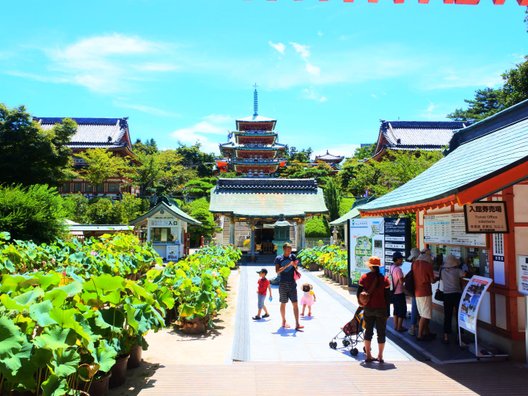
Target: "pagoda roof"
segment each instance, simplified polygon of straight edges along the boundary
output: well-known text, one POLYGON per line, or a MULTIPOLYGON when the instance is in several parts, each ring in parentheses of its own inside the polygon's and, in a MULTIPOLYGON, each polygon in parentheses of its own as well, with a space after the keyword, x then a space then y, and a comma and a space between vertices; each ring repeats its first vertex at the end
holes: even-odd
MULTIPOLYGON (((125 147, 132 150, 130 139, 127 118, 79 118, 71 117, 77 124, 77 129, 68 146, 72 148, 99 148, 112 149, 125 147)), ((43 130, 50 130, 57 124, 62 122, 65 117, 34 117, 34 120, 38 122, 43 130)))
POLYGON ((252 115, 247 117, 241 118, 236 120, 237 124, 239 122, 275 122, 278 120, 262 116, 257 114, 258 115, 252 115))
POLYGON ((130 222, 131 225, 135 225, 144 221, 151 217, 162 210, 185 222, 189 224, 196 225, 201 225, 202 223, 186 213, 180 209, 174 201, 170 199, 162 199, 157 205, 152 208, 145 214, 135 219, 130 222))
POLYGON ((245 150, 248 151, 271 151, 282 150, 286 148, 285 144, 276 143, 272 145, 242 145, 231 142, 220 144, 220 148, 223 149, 245 150))
POLYGON ((268 178, 235 178, 233 179, 219 179, 216 186, 211 192, 210 211, 214 213, 223 213, 241 217, 278 217, 282 214, 286 217, 303 217, 308 214, 323 213, 328 212, 325 203, 322 189, 318 187, 315 179, 290 179, 268 178))
POLYGON ((528 170, 528 99, 486 119, 456 132, 451 140, 448 155, 402 186, 379 198, 359 207, 360 211, 365 214, 372 214, 410 212, 431 207, 443 206, 457 203, 461 205, 481 199, 493 193, 527 178, 528 170))
POLYGON ((326 154, 320 156, 316 156, 315 159, 317 161, 319 160, 324 161, 342 161, 344 158, 344 156, 338 156, 330 154, 328 150, 327 149, 326 154))

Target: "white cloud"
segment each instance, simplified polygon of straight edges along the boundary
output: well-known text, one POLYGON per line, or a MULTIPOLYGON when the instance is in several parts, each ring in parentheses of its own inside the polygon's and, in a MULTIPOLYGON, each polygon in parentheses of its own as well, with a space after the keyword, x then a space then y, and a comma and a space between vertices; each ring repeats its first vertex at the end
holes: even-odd
POLYGON ((218 145, 220 140, 223 140, 218 136, 223 135, 226 141, 230 123, 233 123, 233 118, 226 115, 212 114, 201 118, 203 119, 190 126, 178 129, 172 132, 171 136, 184 144, 191 144, 200 143, 204 152, 212 152, 218 154, 219 150, 218 145), (212 137, 208 135, 213 135, 212 137))
POLYGON ((302 91, 304 99, 306 99, 311 100, 323 103, 327 101, 328 99, 327 97, 319 94, 312 88, 307 88, 302 91))
POLYGON ((318 31, 317 34, 318 37, 323 37, 324 35, 325 34, 321 31, 318 31))
POLYGON ((419 114, 419 118, 430 121, 438 121, 445 120, 446 118, 446 114, 450 111, 442 111, 443 106, 430 102, 424 111, 419 114))
POLYGON ((308 62, 307 61, 305 68, 305 69, 309 74, 317 76, 320 75, 320 68, 308 62))
POLYGON ((286 47, 285 44, 281 43, 282 42, 274 43, 272 41, 268 41, 268 44, 278 52, 281 54, 284 54, 285 52, 286 47))
POLYGON ((94 36, 81 39, 69 45, 62 47, 50 48, 44 51, 49 61, 46 66, 47 70, 43 70, 38 73, 26 73, 22 71, 10 72, 10 74, 41 81, 79 85, 92 91, 106 94, 129 90, 133 86, 133 82, 150 78, 157 73, 177 70, 177 66, 161 61, 167 49, 167 44, 146 40, 136 36, 129 36, 115 33, 106 35, 94 36))
POLYGON ((306 60, 307 59, 310 57, 310 53, 309 48, 311 48, 307 45, 300 44, 295 42, 290 42, 290 43, 294 49, 302 58, 306 60))
POLYGON ((508 66, 504 64, 498 65, 485 65, 469 66, 469 62, 459 62, 462 64, 468 64, 463 68, 456 68, 449 66, 439 67, 436 72, 426 75, 423 86, 426 89, 448 89, 457 88, 480 87, 489 87, 491 88, 499 86, 503 81, 501 75, 508 66))
POLYGON ((130 109, 134 110, 159 117, 169 117, 178 118, 182 116, 177 113, 151 106, 141 104, 137 104, 129 103, 121 101, 114 101, 114 105, 121 108, 130 109))

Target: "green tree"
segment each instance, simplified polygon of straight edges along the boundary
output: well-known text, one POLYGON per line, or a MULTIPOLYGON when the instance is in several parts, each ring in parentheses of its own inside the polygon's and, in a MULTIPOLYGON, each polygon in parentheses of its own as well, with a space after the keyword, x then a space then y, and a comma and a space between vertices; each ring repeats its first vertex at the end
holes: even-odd
POLYGON ((121 224, 121 214, 116 209, 111 199, 107 198, 95 198, 88 206, 86 213, 87 218, 87 222, 91 224, 121 224))
POLYGON ((463 122, 470 121, 477 121, 488 117, 505 108, 503 101, 503 93, 501 89, 487 88, 476 90, 474 99, 468 100, 464 100, 468 105, 467 109, 457 109, 452 113, 448 114, 447 117, 454 120, 463 122))
POLYGON ((138 155, 142 155, 141 154, 145 155, 150 155, 154 154, 158 152, 158 149, 157 144, 155 140, 151 138, 151 139, 146 140, 144 144, 141 140, 142 139, 137 139, 135 143, 133 144, 132 148, 134 153, 138 155))
POLYGON ((514 68, 507 71, 502 75, 504 82, 503 92, 504 98, 504 106, 508 107, 518 103, 528 98, 528 56, 525 56, 524 62, 519 64, 514 68))
POLYGON ((336 181, 332 178, 328 178, 325 184, 324 189, 324 194, 325 202, 329 212, 330 221, 337 219, 341 215, 339 215, 341 199, 341 193, 338 185, 336 181))
POLYGON ((159 153, 159 158, 160 164, 162 171, 160 172, 158 194, 160 195, 175 196, 181 197, 185 185, 189 180, 197 178, 198 174, 197 170, 184 165, 184 157, 175 150, 164 150, 159 153))
POLYGON ((138 158, 140 163, 136 165, 129 171, 132 176, 132 180, 140 187, 140 196, 143 197, 150 196, 154 194, 160 189, 162 176, 163 175, 162 158, 159 153, 145 154, 147 153, 139 153, 138 158))
POLYGON ((183 210, 191 216, 202 223, 200 226, 190 225, 188 229, 190 236, 192 246, 198 246, 200 238, 203 235, 206 240, 211 240, 217 230, 217 226, 213 215, 209 210, 209 203, 206 198, 200 198, 182 207, 183 210))
POLYGON ((214 187, 216 179, 212 177, 208 177, 210 178, 192 179, 186 183, 183 190, 183 194, 186 200, 191 200, 200 198, 204 197, 207 199, 209 198, 210 192, 214 187))
POLYGON ((330 229, 328 223, 324 217, 325 216, 314 216, 306 221, 305 226, 305 234, 307 238, 330 237, 330 229))
POLYGON ((302 163, 309 163, 312 155, 313 151, 311 148, 299 150, 295 147, 290 147, 287 152, 287 159, 290 161, 296 161, 302 163))
POLYGON ((100 184, 111 177, 124 177, 129 168, 126 161, 121 156, 115 155, 106 149, 98 148, 94 148, 78 154, 78 156, 85 161, 86 165, 83 169, 79 171, 82 178, 94 185, 100 184))
POLYGON ((281 177, 290 178, 315 178, 320 186, 324 186, 325 182, 333 173, 333 169, 327 164, 322 162, 315 165, 303 163, 297 161, 293 161, 280 171, 281 177))
POLYGON ((187 169, 196 171, 198 177, 209 177, 213 175, 213 167, 215 163, 215 155, 211 153, 206 153, 200 150, 201 145, 198 143, 190 146, 182 145, 175 150, 181 157, 181 164, 187 169))
POLYGON ((12 239, 31 240, 37 243, 48 243, 60 237, 64 236, 65 230, 65 217, 66 213, 63 206, 63 201, 55 187, 49 187, 46 185, 35 185, 24 187, 20 185, 14 186, 0 186, 0 230, 10 232, 12 239))
POLYGON ((63 197, 63 203, 66 213, 66 218, 70 220, 81 224, 90 222, 87 215, 87 212, 89 204, 89 199, 83 195, 79 193, 80 194, 69 194, 63 197))
POLYGON ((71 164, 71 151, 67 145, 77 128, 75 122, 70 119, 65 119, 62 124, 58 124, 51 129, 46 131, 42 130, 37 122, 33 121, 31 116, 26 111, 24 107, 9 109, 0 103, 0 183, 10 184, 19 183, 24 185, 41 184, 58 185, 73 175, 71 164))
POLYGON ((150 206, 149 200, 139 198, 129 193, 124 193, 122 199, 113 203, 116 216, 115 216, 119 223, 124 224, 129 224, 133 220, 147 212, 150 206))

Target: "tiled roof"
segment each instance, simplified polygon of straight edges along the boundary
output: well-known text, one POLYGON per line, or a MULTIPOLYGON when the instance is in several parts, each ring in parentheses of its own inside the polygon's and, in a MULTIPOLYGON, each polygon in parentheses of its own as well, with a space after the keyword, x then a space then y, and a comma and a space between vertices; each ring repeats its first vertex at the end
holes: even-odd
POLYGON ((279 179, 273 178, 251 179, 236 178, 238 179, 219 179, 216 187, 212 190, 211 195, 210 211, 217 213, 231 213, 238 216, 257 217, 276 217, 282 214, 286 217, 303 217, 308 213, 327 213, 322 189, 317 187, 315 179, 279 179))
POLYGON ((457 144, 450 153, 421 174, 395 190, 379 198, 360 207, 360 211, 369 211, 394 208, 427 202, 446 197, 459 192, 494 175, 499 174, 513 166, 528 161, 528 100, 516 106, 514 110, 507 110, 467 129, 457 132, 457 144), (505 119, 497 125, 496 121, 502 117, 505 119), (495 130, 490 129, 490 125, 495 125, 495 130), (517 112, 511 116, 512 111, 517 112))
MULTIPOLYGON (((78 127, 76 132, 72 138, 70 143, 71 147, 84 148, 98 147, 109 148, 129 146, 130 144, 127 136, 128 132, 128 124, 126 118, 71 118, 77 123, 78 127)), ((56 124, 62 122, 63 117, 35 117, 34 119, 39 122, 44 130, 49 130, 56 124)))
POLYGON ((135 225, 147 219, 155 214, 161 210, 165 210, 174 216, 185 222, 189 224, 196 225, 201 225, 202 223, 181 210, 177 205, 161 201, 163 202, 160 202, 146 213, 130 222, 131 225, 135 225))
POLYGON ((466 125, 462 122, 448 121, 383 121, 380 128, 380 132, 385 136, 388 146, 392 149, 398 149, 400 146, 403 149, 422 148, 422 147, 431 149, 436 148, 440 148, 448 145, 453 135, 454 131, 462 128, 466 125))
POLYGON ((340 161, 344 159, 344 156, 338 156, 330 154, 327 149, 327 151, 326 154, 318 156, 315 157, 316 160, 321 160, 336 161, 340 161))
POLYGON ((272 122, 277 121, 274 119, 265 117, 258 115, 254 115, 250 116, 242 118, 235 120, 238 122, 272 122))

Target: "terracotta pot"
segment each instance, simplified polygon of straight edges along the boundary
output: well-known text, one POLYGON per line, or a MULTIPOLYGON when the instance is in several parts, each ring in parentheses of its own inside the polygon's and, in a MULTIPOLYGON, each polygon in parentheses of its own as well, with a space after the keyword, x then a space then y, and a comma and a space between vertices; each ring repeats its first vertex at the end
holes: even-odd
POLYGON ((130 352, 130 356, 128 360, 127 367, 129 369, 131 369, 136 368, 140 366, 142 361, 142 347, 139 345, 133 346, 130 352))
POLYGON ((346 286, 348 284, 346 276, 342 276, 341 274, 340 281, 341 285, 345 285, 346 286))
POLYGON ((332 278, 335 282, 339 282, 339 274, 335 273, 332 273, 332 278))
POLYGON ((111 370, 111 374, 109 385, 110 388, 114 388, 119 386, 125 383, 126 379, 126 374, 127 366, 129 355, 125 355, 127 356, 122 356, 118 357, 115 364, 111 370))
POLYGON ((319 269, 319 267, 317 263, 310 263, 308 268, 310 272, 311 271, 318 271, 319 269))
POLYGON ((181 331, 186 334, 202 334, 206 332, 209 319, 210 318, 206 317, 200 318, 198 317, 190 320, 182 319, 180 320, 181 324, 181 331))
POLYGON ((106 396, 109 390, 109 380, 112 375, 111 371, 104 376, 91 382, 88 392, 90 396, 106 396))

